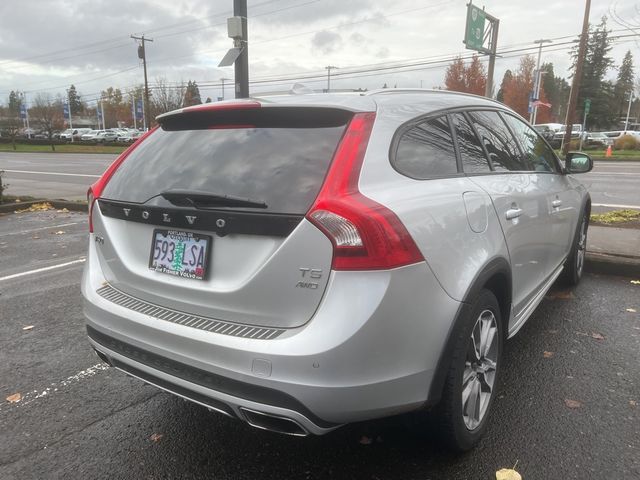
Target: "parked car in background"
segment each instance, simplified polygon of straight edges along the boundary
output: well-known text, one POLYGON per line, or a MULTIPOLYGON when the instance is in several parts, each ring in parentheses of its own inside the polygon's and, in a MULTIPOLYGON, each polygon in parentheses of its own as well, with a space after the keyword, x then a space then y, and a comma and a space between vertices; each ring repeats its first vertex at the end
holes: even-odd
POLYGON ((601 132, 588 132, 585 139, 583 144, 585 147, 600 148, 606 148, 613 145, 614 141, 612 138, 608 137, 605 133, 601 132))
MULTIPOLYGON (((551 146, 555 148, 559 148, 563 141, 565 135, 566 129, 566 125, 561 125, 561 128, 555 133, 553 138, 550 142, 551 146)), ((571 137, 572 140, 579 140, 582 133, 582 125, 578 124, 575 124, 572 126, 571 137)))
POLYGON ((118 136, 118 132, 112 129, 108 129, 101 132, 95 137, 95 141, 99 143, 104 143, 115 142, 118 136))
POLYGON ((81 136, 81 141, 95 141, 97 136, 101 133, 105 131, 103 130, 90 130, 92 131, 86 133, 81 136))
POLYGON ((552 141, 556 132, 554 129, 547 125, 534 125, 533 128, 544 138, 548 141, 552 141))
POLYGON ((141 134, 142 133, 138 131, 133 129, 129 129, 129 131, 125 132, 124 132, 120 135, 118 137, 116 141, 119 143, 133 143, 141 134))
MULTIPOLYGON (((472 449, 486 430, 503 369, 504 342, 518 333, 558 277, 575 286, 582 276, 591 203, 587 190, 573 174, 587 172, 594 166, 588 155, 571 151, 563 163, 539 134, 512 110, 493 100, 450 92, 387 89, 360 94, 297 95, 205 104, 159 115, 159 128, 118 158, 89 191, 89 248, 82 281, 87 333, 92 346, 106 363, 134 377, 256 427, 292 435, 325 434, 347 423, 411 412, 419 419, 429 415, 445 443, 457 450, 472 449)), ((525 404, 519 414, 528 422, 525 404)))
POLYGON ((83 134, 84 135, 92 130, 88 128, 80 128, 78 129, 68 129, 60 133, 59 139, 64 141, 68 141, 70 142, 73 138, 73 141, 80 141, 83 134))

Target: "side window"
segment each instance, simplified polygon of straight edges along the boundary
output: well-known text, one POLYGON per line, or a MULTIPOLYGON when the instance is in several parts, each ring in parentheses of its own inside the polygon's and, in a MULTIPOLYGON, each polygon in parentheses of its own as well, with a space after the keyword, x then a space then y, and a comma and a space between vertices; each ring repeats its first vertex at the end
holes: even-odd
POLYGON ((511 115, 503 114, 503 118, 509 125, 522 149, 524 156, 524 162, 530 165, 531 170, 538 172, 557 172, 557 168, 554 153, 537 132, 520 120, 511 115))
POLYGON ((527 171, 531 169, 523 160, 513 136, 496 111, 475 111, 470 113, 477 131, 490 157, 491 163, 496 171, 527 171))
POLYGON ((463 114, 457 113, 450 116, 455 130, 462 163, 464 173, 486 173, 491 171, 486 155, 478 138, 463 114))
POLYGON ((394 166, 399 172, 410 177, 418 179, 427 179, 433 177, 454 174, 458 173, 456 157, 450 127, 446 115, 420 123, 412 127, 402 134, 395 153, 394 166))

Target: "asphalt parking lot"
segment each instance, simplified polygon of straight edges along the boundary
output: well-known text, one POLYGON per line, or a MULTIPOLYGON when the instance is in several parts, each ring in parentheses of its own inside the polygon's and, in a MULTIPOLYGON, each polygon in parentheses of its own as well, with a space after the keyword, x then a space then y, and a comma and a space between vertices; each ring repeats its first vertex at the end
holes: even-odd
POLYGON ((408 417, 351 425, 323 437, 293 438, 257 430, 179 399, 105 367, 92 352, 85 338, 79 285, 87 239, 86 214, 50 211, 0 215, 0 476, 1 480, 41 478, 94 479, 106 478, 327 479, 493 479, 497 469, 514 467, 527 479, 640 479, 640 286, 631 283, 629 278, 588 275, 574 292, 554 288, 521 332, 506 347, 502 385, 488 434, 477 449, 460 457, 446 452, 429 436, 423 437, 406 428, 408 417), (20 393, 20 402, 4 400, 20 393))

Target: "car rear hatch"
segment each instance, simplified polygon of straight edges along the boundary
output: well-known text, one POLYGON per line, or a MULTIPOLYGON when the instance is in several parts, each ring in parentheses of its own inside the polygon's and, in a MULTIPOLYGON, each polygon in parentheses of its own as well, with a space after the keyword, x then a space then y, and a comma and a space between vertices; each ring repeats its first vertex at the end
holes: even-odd
POLYGON ((266 107, 257 102, 248 101, 186 109, 159 117, 160 126, 132 148, 128 155, 111 173, 93 206, 91 220, 100 264, 106 280, 114 287, 130 295, 164 307, 226 321, 249 325, 290 328, 302 325, 312 317, 322 298, 332 265, 333 249, 331 241, 305 217, 321 188, 336 149, 354 112, 342 108, 275 106, 266 107))

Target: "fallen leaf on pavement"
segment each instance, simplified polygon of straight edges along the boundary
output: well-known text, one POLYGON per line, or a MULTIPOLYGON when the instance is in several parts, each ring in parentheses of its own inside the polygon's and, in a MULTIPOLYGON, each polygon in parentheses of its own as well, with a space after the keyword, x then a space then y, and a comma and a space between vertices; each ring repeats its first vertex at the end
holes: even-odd
POLYGON ((632 308, 627 308, 626 311, 632 313, 636 313, 637 311, 636 309, 632 308))
POLYGON ((41 238, 37 235, 35 235, 31 237, 33 238, 31 239, 37 239, 41 238))
POLYGON ((576 409, 581 407, 582 405, 583 404, 579 401, 574 400, 570 399, 565 399, 564 401, 565 405, 569 408, 576 409))
POLYGON ((543 352, 543 357, 546 358, 552 358, 554 356, 554 352, 546 351, 543 352))
POLYGON ((604 336, 598 333, 594 332, 592 332, 591 335, 591 337, 597 340, 604 340, 605 338, 604 336))
POLYGON ((503 469, 496 471, 496 480, 522 480, 522 478, 520 474, 516 471, 512 469, 503 469))
POLYGON ((371 439, 371 438, 363 435, 359 441, 360 444, 365 445, 370 445, 373 443, 373 439, 371 439))
POLYGON ((20 393, 16 393, 5 398, 10 403, 15 403, 20 401, 22 397, 20 393))
POLYGON ((637 401, 633 400, 630 400, 629 403, 630 406, 635 407, 637 406, 637 401))
POLYGON ((61 208, 63 209, 57 210, 57 213, 67 213, 70 211, 66 208, 61 208))
POLYGON ((31 330, 35 327, 32 325, 28 325, 30 326, 26 326, 21 329, 25 331, 31 330))
POLYGON ((15 213, 32 212, 43 211, 52 210, 53 206, 49 203, 48 202, 44 202, 42 203, 36 203, 32 205, 27 208, 19 210, 16 210, 15 213))
POLYGON ((162 434, 155 433, 150 436, 150 440, 157 443, 160 439, 162 439, 164 435, 162 434))
POLYGON ((636 285, 640 285, 640 280, 631 280, 630 283, 636 285))
POLYGON ((547 298, 554 299, 573 299, 574 297, 573 293, 570 291, 557 291, 551 293, 547 295, 547 298))
POLYGON ((56 235, 61 235, 67 233, 64 231, 60 230, 55 232, 49 232, 56 235))

